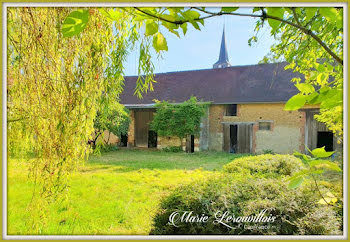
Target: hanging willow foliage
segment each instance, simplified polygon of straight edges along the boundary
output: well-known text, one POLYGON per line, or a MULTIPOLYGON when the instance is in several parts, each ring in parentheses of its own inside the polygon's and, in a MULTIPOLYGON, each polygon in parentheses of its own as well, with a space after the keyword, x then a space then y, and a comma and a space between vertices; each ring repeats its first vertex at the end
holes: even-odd
MULTIPOLYGON (((67 189, 67 180, 69 173, 85 160, 90 152, 90 148, 87 143, 94 131, 93 123, 97 110, 104 109, 118 100, 123 84, 123 64, 129 51, 137 41, 141 41, 138 32, 143 23, 134 23, 127 13, 121 11, 118 20, 113 22, 104 17, 98 9, 46 8, 8 8, 8 43, 7 47, 8 59, 8 100, 7 104, 8 116, 8 144, 10 156, 34 154, 30 160, 27 155, 25 160, 30 162, 30 174, 36 184, 33 198, 40 198, 47 203, 54 201, 63 195, 67 189), (62 33, 62 25, 65 19, 72 11, 82 14, 88 11, 89 22, 82 33, 73 37, 64 37, 62 33)), ((152 65, 143 71, 152 73, 152 65)), ((140 59, 149 58, 140 55, 140 59)))

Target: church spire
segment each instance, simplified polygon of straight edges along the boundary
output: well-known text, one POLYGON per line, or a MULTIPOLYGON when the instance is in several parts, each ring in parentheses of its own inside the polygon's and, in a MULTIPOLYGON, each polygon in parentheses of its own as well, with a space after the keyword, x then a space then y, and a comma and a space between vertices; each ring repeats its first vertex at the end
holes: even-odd
POLYGON ((229 61, 226 44, 225 35, 225 28, 224 26, 222 37, 220 50, 219 59, 213 66, 213 68, 223 68, 230 67, 231 65, 229 62, 229 61))

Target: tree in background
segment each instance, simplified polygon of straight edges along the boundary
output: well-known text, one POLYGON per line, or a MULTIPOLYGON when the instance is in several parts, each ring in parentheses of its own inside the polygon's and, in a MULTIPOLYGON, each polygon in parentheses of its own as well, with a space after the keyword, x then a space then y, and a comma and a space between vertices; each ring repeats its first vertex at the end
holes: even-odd
POLYGON ((129 115, 129 110, 125 108, 122 104, 117 103, 111 107, 98 111, 94 122, 95 133, 93 139, 89 142, 96 148, 96 141, 104 132, 108 130, 109 134, 106 141, 104 136, 103 140, 105 144, 109 143, 110 134, 112 133, 121 139, 121 135, 126 135, 128 132, 130 121, 131 121, 129 115))
POLYGON ((205 113, 206 103, 198 103, 196 97, 191 97, 190 99, 182 103, 178 104, 172 104, 166 101, 160 102, 158 100, 155 106, 157 111, 151 124, 152 130, 156 131, 159 136, 174 136, 179 138, 180 142, 180 146, 182 149, 182 140, 189 135, 199 135, 200 129, 200 125, 201 119, 205 113))

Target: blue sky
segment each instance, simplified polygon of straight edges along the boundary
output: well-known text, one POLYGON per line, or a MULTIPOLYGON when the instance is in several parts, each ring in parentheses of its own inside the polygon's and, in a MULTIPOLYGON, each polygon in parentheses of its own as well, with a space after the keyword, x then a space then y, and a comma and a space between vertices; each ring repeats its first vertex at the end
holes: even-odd
MULTIPOLYGON (((223 16, 212 18, 206 20, 203 28, 199 31, 190 26, 186 35, 180 38, 166 31, 162 31, 166 38, 168 43, 168 51, 163 53, 161 59, 154 58, 155 73, 190 70, 205 69, 212 68, 212 66, 218 59, 223 27, 225 23, 226 42, 228 51, 229 58, 231 65, 243 65, 256 64, 268 53, 273 41, 268 28, 264 28, 259 34, 258 42, 253 44, 251 48, 248 44, 248 39, 254 35, 254 28, 256 19, 248 17, 230 16, 223 16)), ((125 72, 126 75, 136 75, 137 71, 138 51, 132 52, 127 60, 125 72)), ((237 12, 251 12, 251 9, 245 8, 240 8, 237 12)), ((216 11, 214 8, 209 10, 216 11)))

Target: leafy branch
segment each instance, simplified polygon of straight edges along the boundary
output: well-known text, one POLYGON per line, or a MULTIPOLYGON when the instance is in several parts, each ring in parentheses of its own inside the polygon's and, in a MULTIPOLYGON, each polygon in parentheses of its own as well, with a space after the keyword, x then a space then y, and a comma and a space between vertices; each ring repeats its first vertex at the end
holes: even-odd
MULTIPOLYGON (((216 17, 224 15, 241 16, 246 17, 260 18, 264 21, 265 19, 269 19, 276 20, 294 27, 298 29, 307 35, 311 36, 314 40, 320 44, 324 50, 332 56, 339 64, 343 65, 343 60, 326 45, 314 32, 301 25, 299 21, 296 18, 297 24, 279 17, 268 14, 262 9, 262 14, 249 14, 230 12, 221 11, 217 12, 211 12, 201 8, 197 7, 192 7, 192 8, 209 15, 202 17, 194 18, 193 20, 185 19, 175 20, 171 20, 167 18, 162 15, 157 15, 149 12, 137 7, 133 7, 138 11, 153 18, 177 25, 181 25, 193 21, 201 21, 209 18, 216 17)), ((293 12, 293 7, 292 10, 293 12)))
POLYGON ((294 153, 295 156, 301 159, 304 164, 306 168, 294 174, 289 180, 289 184, 288 189, 294 189, 300 186, 303 182, 306 177, 311 177, 321 198, 319 203, 324 204, 331 206, 337 206, 333 205, 338 201, 337 200, 332 193, 328 192, 326 197, 323 195, 318 185, 315 175, 322 174, 325 170, 332 171, 341 172, 341 170, 336 163, 323 159, 328 158, 334 154, 334 152, 329 152, 325 151, 325 147, 317 148, 311 151, 310 152, 312 157, 308 155, 297 152, 294 153))

